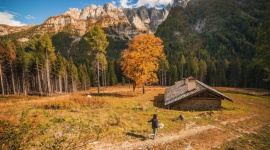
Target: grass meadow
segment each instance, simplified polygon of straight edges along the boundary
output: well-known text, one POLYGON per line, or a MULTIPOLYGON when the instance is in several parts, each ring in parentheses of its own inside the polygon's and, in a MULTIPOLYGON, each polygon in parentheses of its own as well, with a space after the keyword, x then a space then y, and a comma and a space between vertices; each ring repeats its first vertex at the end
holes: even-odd
POLYGON ((244 92, 231 92, 235 90, 221 89, 217 89, 235 101, 233 102, 223 101, 222 104, 223 109, 214 112, 212 116, 197 117, 205 111, 179 111, 166 109, 155 106, 154 103, 162 100, 165 88, 156 86, 146 87, 146 94, 142 94, 141 89, 137 89, 134 93, 128 86, 119 86, 107 87, 104 93, 97 94, 95 88, 73 94, 45 97, 13 95, 0 96, 0 145, 2 150, 19 149, 87 149, 95 149, 95 143, 114 143, 128 142, 132 143, 142 141, 148 134, 152 132, 151 125, 147 123, 154 113, 158 114, 159 120, 166 126, 158 131, 158 136, 162 137, 176 133, 187 128, 187 124, 193 123, 197 126, 204 125, 213 125, 219 127, 221 130, 215 132, 209 131, 172 142, 168 148, 163 145, 152 146, 150 149, 174 149, 180 146, 187 145, 186 140, 192 141, 190 145, 194 148, 199 148, 201 143, 208 143, 210 148, 217 149, 270 149, 270 100, 269 96, 260 95, 261 92, 253 94, 248 94, 244 92), (214 134, 218 140, 224 140, 214 147, 211 144, 214 134), (232 136, 231 140, 225 140, 224 134, 232 136), (179 119, 180 114, 186 117, 184 121, 179 119), (91 94, 93 98, 87 98, 87 94, 91 94))

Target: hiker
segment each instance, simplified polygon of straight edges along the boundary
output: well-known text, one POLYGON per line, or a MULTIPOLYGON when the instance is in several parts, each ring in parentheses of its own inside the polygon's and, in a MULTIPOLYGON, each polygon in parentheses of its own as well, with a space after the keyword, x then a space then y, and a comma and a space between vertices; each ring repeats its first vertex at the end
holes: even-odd
POLYGON ((154 139, 156 135, 158 126, 158 121, 157 116, 159 115, 155 114, 154 114, 152 119, 148 121, 149 122, 147 123, 152 122, 152 123, 153 135, 152 133, 153 139, 154 139))

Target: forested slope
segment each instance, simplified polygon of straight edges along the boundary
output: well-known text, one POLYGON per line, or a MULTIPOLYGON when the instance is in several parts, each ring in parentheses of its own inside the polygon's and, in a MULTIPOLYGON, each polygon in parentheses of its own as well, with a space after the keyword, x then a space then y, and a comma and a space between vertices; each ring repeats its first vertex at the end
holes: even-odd
POLYGON ((156 35, 163 39, 165 47, 165 52, 170 63, 169 80, 171 85, 176 80, 180 79, 182 71, 183 70, 184 77, 191 75, 213 86, 251 87, 260 87, 269 88, 269 84, 262 79, 267 78, 267 73, 253 61, 257 53, 256 48, 256 44, 258 36, 258 32, 261 24, 269 19, 269 1, 265 0, 228 1, 226 0, 191 0, 188 4, 186 8, 176 7, 172 8, 168 17, 158 28, 156 35), (185 61, 181 60, 184 56, 185 61))

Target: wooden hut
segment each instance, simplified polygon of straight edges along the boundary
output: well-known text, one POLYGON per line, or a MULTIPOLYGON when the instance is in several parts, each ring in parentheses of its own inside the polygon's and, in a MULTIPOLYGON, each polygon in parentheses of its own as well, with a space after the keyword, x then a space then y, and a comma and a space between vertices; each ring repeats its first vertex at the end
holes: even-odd
POLYGON ((169 109, 182 110, 217 110, 221 108, 221 100, 227 100, 232 101, 230 98, 221 93, 207 85, 197 80, 196 80, 191 77, 187 78, 177 82, 174 85, 170 87, 165 90, 164 99, 165 107, 169 109))

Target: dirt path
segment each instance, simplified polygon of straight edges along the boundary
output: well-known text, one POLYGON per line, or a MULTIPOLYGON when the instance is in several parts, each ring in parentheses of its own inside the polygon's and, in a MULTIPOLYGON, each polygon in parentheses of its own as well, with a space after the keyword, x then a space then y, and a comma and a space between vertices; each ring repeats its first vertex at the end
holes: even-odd
MULTIPOLYGON (((129 141, 124 142, 111 144, 99 143, 97 142, 93 143, 94 147, 93 149, 98 150, 105 150, 103 149, 110 150, 117 150, 130 149, 128 150, 135 149, 146 149, 147 147, 151 147, 160 144, 165 144, 170 143, 176 140, 181 139, 197 134, 201 133, 210 129, 218 128, 217 127, 212 125, 208 125, 206 126, 198 126, 189 128, 187 125, 187 128, 185 130, 181 130, 180 132, 173 135, 168 135, 161 137, 157 137, 156 139, 152 140, 153 139, 148 139, 144 141, 141 141, 133 143, 127 142, 129 141)), ((189 149, 188 147, 187 149, 189 149)))
MULTIPOLYGON (((187 139, 187 142, 182 149, 187 150, 191 150, 199 148, 208 149, 222 145, 222 143, 240 137, 242 133, 247 133, 247 131, 241 131, 237 130, 241 133, 237 134, 234 134, 233 131, 228 130, 221 127, 231 124, 234 124, 240 122, 251 119, 259 115, 255 114, 255 115, 242 117, 238 119, 233 119, 226 121, 220 122, 220 125, 209 125, 199 126, 194 123, 196 122, 190 122, 186 124, 186 129, 184 129, 177 133, 170 135, 161 135, 155 139, 154 140, 150 139, 140 141, 136 142, 128 142, 128 141, 110 144, 97 142, 91 143, 93 147, 93 149, 98 150, 122 150, 127 149, 131 150, 133 149, 144 150, 159 145, 165 145, 181 139, 187 139), (196 141, 196 137, 203 135, 204 134, 210 134, 214 136, 208 141, 206 141, 210 139, 201 139, 201 141, 197 141, 197 143, 196 147, 192 147, 192 142, 196 141)), ((256 129, 250 129, 251 131, 249 132, 251 132, 256 129)))

